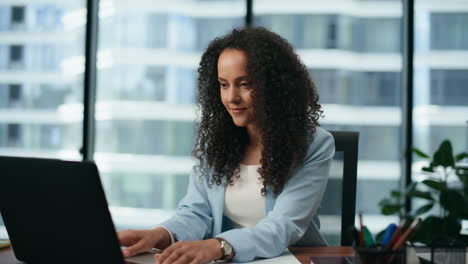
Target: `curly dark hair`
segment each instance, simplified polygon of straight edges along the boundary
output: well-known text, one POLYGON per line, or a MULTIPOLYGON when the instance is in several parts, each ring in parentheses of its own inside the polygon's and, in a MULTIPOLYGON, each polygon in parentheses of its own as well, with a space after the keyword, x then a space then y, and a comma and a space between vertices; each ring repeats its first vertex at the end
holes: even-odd
POLYGON ((263 148, 259 172, 263 181, 262 196, 266 191, 266 186, 271 187, 274 195, 278 195, 282 190, 291 172, 302 165, 307 149, 308 141, 318 125, 318 120, 322 113, 321 106, 318 102, 319 96, 306 68, 294 51, 292 46, 282 37, 264 28, 237 28, 227 35, 214 39, 202 56, 198 70, 198 108, 202 112, 193 154, 199 162, 196 168, 205 173, 211 170, 210 186, 214 183, 218 185, 223 184, 233 183, 233 177, 239 177, 239 164, 242 159, 249 138, 245 127, 237 127, 221 101, 217 67, 218 59, 224 49, 237 49, 245 52, 248 58, 247 71, 249 78, 249 83, 253 88, 253 102, 255 121, 261 134, 263 148))

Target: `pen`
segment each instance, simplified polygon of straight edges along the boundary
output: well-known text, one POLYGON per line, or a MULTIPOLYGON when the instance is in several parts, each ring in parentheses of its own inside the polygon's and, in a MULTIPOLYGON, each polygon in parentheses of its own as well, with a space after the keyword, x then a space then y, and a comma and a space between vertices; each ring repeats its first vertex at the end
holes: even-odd
POLYGON ((369 230, 366 226, 363 226, 364 243, 365 247, 371 247, 375 245, 375 242, 373 237, 369 230))
POLYGON ((385 246, 387 246, 389 242, 390 242, 393 235, 397 228, 397 227, 394 223, 390 223, 385 232, 382 240, 382 244, 385 246))
POLYGON ((360 228, 359 233, 359 246, 363 247, 365 246, 364 239, 363 222, 362 216, 362 212, 360 212, 359 215, 360 228))
POLYGON ((393 233, 393 234, 389 242, 385 245, 386 247, 386 249, 390 249, 394 243, 398 240, 401 234, 401 231, 403 227, 406 223, 406 219, 401 219, 400 223, 397 227, 393 233))
POLYGON ((418 218, 414 220, 408 228, 398 239, 392 248, 392 251, 394 251, 394 254, 390 256, 387 263, 392 263, 395 257, 398 252, 397 252, 404 244, 413 233, 414 231, 421 221, 421 220, 422 219, 418 218))
POLYGON ((421 220, 422 219, 418 218, 414 220, 408 228, 401 236, 397 241, 392 248, 393 251, 398 250, 406 241, 413 233, 416 228, 421 221, 421 220))

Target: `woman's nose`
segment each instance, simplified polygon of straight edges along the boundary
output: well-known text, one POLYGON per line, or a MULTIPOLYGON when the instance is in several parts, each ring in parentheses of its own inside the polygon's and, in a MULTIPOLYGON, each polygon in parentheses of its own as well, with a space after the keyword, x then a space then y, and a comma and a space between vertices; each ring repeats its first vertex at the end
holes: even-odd
POLYGON ((234 102, 239 102, 240 98, 240 96, 236 88, 231 87, 229 90, 228 97, 229 102, 231 102, 236 103, 234 102))

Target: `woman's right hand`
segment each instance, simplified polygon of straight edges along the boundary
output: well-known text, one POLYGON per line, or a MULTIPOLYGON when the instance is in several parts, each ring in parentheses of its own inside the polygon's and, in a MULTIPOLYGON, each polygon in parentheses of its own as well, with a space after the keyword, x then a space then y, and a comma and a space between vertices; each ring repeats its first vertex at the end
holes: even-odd
POLYGON ((118 238, 121 245, 127 247, 123 252, 124 257, 130 257, 143 252, 149 251, 153 248, 163 249, 167 247, 171 244, 171 236, 165 228, 159 227, 155 227, 157 228, 146 230, 125 230, 117 232, 118 238))

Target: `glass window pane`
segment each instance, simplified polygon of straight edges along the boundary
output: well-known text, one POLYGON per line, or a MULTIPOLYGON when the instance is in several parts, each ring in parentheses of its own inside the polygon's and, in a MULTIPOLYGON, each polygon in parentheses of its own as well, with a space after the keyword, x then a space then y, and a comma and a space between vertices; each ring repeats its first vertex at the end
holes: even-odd
POLYGON ((151 227, 170 215, 185 194, 188 183, 188 176, 192 168, 191 152, 194 142, 195 100, 197 91, 196 82, 198 64, 202 53, 212 39, 244 24, 245 2, 241 0, 225 1, 174 1, 169 8, 165 2, 143 1, 138 4, 128 4, 128 1, 117 0, 113 1, 101 1, 99 20, 99 35, 96 125, 96 150, 95 159, 101 172, 106 192, 117 228, 138 228, 151 227), (147 218, 151 214, 151 222, 141 222, 140 218, 147 218))
MULTIPOLYGON (((83 79, 82 74, 76 74, 76 69, 83 69, 84 39, 84 32, 81 27, 85 24, 86 16, 85 1, 23 1, 19 4, 9 4, 15 1, 8 1, 0 6, 0 155, 15 156, 25 156, 82 160, 79 152, 82 142, 82 101, 83 79)), ((0 228, 0 238, 7 234, 0 228)))
MULTIPOLYGON (((321 123, 328 130, 339 130, 360 131, 357 195, 357 211, 364 211, 366 224, 374 231, 379 231, 386 227, 387 223, 397 218, 386 218, 381 216, 378 201, 389 194, 390 189, 398 188, 400 176, 400 163, 401 85, 401 1, 364 1, 352 0, 343 8, 337 1, 289 1, 287 6, 281 1, 254 1, 255 23, 266 27, 280 34, 291 42, 308 68, 311 76, 318 88, 325 117, 321 123)), ((337 168, 343 168, 338 165, 333 167, 327 191, 320 210, 322 223, 321 229, 331 245, 340 245, 341 197, 337 192, 341 193, 342 174, 337 168)))
MULTIPOLYGON (((454 154, 468 150, 468 89, 467 85, 468 77, 468 34, 467 30, 468 24, 468 2, 452 0, 444 1, 443 7, 431 1, 425 0, 417 0, 415 4, 415 53, 414 76, 414 107, 413 111, 414 125, 413 132, 414 146, 424 152, 432 155, 443 140, 447 139, 451 141, 454 154)), ((419 180, 428 176, 421 173, 421 168, 428 163, 414 155, 413 168, 413 178, 419 180)), ((438 214, 441 212, 433 210, 430 214, 438 214)), ((419 201, 414 201, 416 207, 419 201)))
POLYGON ((79 151, 82 141, 81 129, 82 115, 82 75, 70 71, 71 67, 78 68, 83 67, 83 50, 84 31, 75 25, 78 19, 83 26, 85 22, 85 1, 69 1, 62 3, 39 2, 30 4, 16 5, 0 4, 0 131, 0 154, 11 155, 50 157, 73 159, 81 159, 79 151))
MULTIPOLYGON (((464 12, 460 12, 461 9, 457 9, 454 5, 455 4, 461 5, 460 2, 454 1, 449 1, 452 2, 450 10, 444 9, 431 11, 425 10, 425 14, 429 16, 430 32, 430 46, 432 50, 468 50, 468 34, 465 27, 468 23, 468 13, 464 12)), ((424 5, 429 1, 423 0, 417 1, 418 9, 420 10, 424 9, 424 5)), ((467 9, 463 5, 462 9, 467 9)), ((462 4, 466 5, 466 3, 462 2, 461 3, 462 4)))

